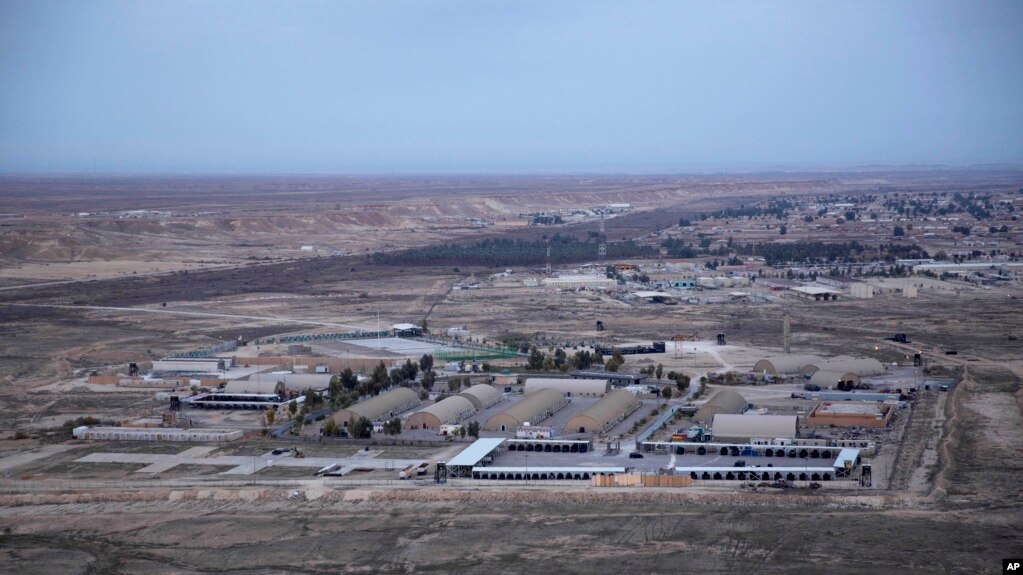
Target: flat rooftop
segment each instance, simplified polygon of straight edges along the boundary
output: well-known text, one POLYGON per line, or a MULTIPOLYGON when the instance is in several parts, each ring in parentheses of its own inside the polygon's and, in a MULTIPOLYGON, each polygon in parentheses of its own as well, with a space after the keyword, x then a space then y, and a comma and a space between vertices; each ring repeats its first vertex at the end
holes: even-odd
POLYGON ((873 403, 851 403, 844 402, 840 403, 822 403, 817 412, 821 414, 844 414, 867 415, 878 415, 882 414, 882 410, 879 404, 873 403))
POLYGON ((381 352, 402 356, 406 356, 430 354, 453 349, 445 346, 426 342, 392 337, 393 338, 367 339, 321 342, 315 342, 317 347, 330 350, 332 356, 340 352, 344 352, 375 357, 381 352))
POLYGON ((792 288, 792 291, 803 293, 810 295, 835 294, 839 295, 842 293, 833 289, 817 286, 803 286, 792 288))

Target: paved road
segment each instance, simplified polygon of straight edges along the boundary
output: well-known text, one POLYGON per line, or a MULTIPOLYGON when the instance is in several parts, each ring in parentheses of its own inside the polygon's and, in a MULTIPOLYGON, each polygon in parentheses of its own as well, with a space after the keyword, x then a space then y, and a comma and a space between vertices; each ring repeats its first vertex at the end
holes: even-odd
POLYGON ((271 323, 282 323, 308 325, 320 327, 332 327, 361 330, 367 329, 366 326, 333 322, 316 321, 281 317, 252 316, 248 315, 227 314, 207 312, 185 311, 161 308, 156 309, 146 308, 99 306, 76 305, 34 304, 8 304, 30 307, 44 307, 49 308, 99 311, 121 313, 130 312, 178 315, 215 318, 236 319, 254 321, 263 321, 271 323))
POLYGON ((55 445, 44 446, 33 451, 26 451, 14 454, 0 459, 0 472, 6 472, 14 468, 75 448, 74 445, 59 444, 55 445))

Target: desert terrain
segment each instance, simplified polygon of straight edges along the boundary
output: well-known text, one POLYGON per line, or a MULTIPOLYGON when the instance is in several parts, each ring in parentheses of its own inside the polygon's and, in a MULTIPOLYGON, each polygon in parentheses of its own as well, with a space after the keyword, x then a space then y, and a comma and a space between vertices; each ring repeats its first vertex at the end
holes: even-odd
MULTIPOLYGON (((916 213, 902 221, 868 215, 889 198, 976 197, 975 206, 1018 198, 1023 176, 1014 171, 863 171, 831 174, 763 174, 673 177, 249 178, 0 178, 0 320, 5 334, 0 373, 0 562, 18 573, 518 573, 530 571, 672 573, 992 573, 1023 548, 1023 290, 1018 279, 936 278, 915 297, 881 291, 869 299, 807 300, 752 286, 747 296, 713 305, 706 301, 726 292, 701 291, 699 304, 664 305, 597 291, 529 287, 523 279, 545 277, 542 250, 526 265, 416 264, 414 248, 502 239, 542 242, 547 235, 593 239, 603 225, 607 242, 649 246, 650 256, 620 258, 651 276, 674 277, 682 259, 709 274, 711 260, 755 259, 731 246, 762 241, 857 241, 868 247, 849 261, 756 266, 792 276, 863 265, 899 242, 931 252, 980 251, 987 261, 1018 261, 1021 233, 1009 208, 992 208, 989 221, 961 211, 945 224, 916 213), (183 352, 232 341, 426 322, 438 329, 464 325, 480 343, 527 342, 543 348, 662 341, 684 332, 703 342, 725 333, 729 345, 720 352, 626 357, 624 371, 662 365, 697 379, 711 371, 750 371, 758 357, 781 354, 783 318, 790 318, 792 353, 865 356, 905 366, 919 352, 935 374, 957 381, 949 392, 929 390, 897 416, 891 441, 876 453, 877 485, 872 489, 760 490, 714 485, 679 488, 594 488, 587 484, 490 484, 469 480, 397 482, 391 469, 335 478, 278 466, 228 480, 216 466, 183 465, 159 474, 138 473, 141 463, 80 463, 89 452, 178 453, 189 445, 70 441, 64 422, 82 417, 115 420, 160 414, 152 392, 86 383, 90 372, 118 372, 183 352), (780 218, 721 212, 789 200, 785 236, 778 232, 780 218), (680 258, 658 250, 669 237, 692 244, 695 256, 680 258), (535 225, 532 214, 561 214, 564 225, 535 225), (408 254, 408 263, 379 263, 379 253, 408 254), (886 340, 896 332, 912 336, 909 345, 886 340), (951 231, 971 219, 972 235, 951 231), (913 226, 896 240, 887 228, 913 226), (606 215, 594 208, 628 204, 606 215)), ((445 461, 467 444, 375 439, 368 444, 388 457, 445 461)), ((256 457, 299 440, 262 437, 253 416, 226 416, 247 430, 244 440, 216 448, 219 455, 256 457)), ((308 441, 310 457, 355 457, 365 443, 308 441)), ((586 262, 606 267, 594 251, 592 259, 555 265, 566 277, 586 262)), ((788 405, 784 396, 752 387, 766 405, 788 405)), ((522 371, 525 357, 492 360, 496 367, 522 371)))

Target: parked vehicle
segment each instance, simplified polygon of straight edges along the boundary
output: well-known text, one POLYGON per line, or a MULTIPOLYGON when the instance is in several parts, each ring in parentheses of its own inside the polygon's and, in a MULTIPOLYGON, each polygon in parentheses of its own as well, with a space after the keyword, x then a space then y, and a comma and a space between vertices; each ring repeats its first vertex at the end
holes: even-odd
POLYGON ((645 458, 643 454, 639 452, 632 452, 629 454, 629 458, 634 459, 638 459, 645 458))

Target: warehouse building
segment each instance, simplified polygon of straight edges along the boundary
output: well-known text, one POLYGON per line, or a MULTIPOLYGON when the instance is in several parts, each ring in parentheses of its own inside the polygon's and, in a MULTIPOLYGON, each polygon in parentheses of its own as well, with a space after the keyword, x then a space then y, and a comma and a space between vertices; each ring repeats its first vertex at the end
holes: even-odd
POLYGON ((244 432, 234 429, 191 429, 169 428, 137 428, 115 427, 93 427, 84 426, 73 429, 72 439, 98 440, 137 441, 206 442, 223 442, 236 440, 242 438, 244 432))
POLYGON ((399 323, 391 326, 392 332, 395 337, 417 337, 422 335, 423 331, 421 326, 410 323, 399 323))
POLYGON ((283 383, 288 390, 301 391, 308 389, 320 390, 327 389, 333 376, 329 373, 308 373, 272 372, 270 373, 257 373, 250 376, 248 381, 260 383, 267 382, 275 383, 279 381, 283 383))
POLYGON ((531 377, 526 380, 523 393, 530 395, 540 390, 549 389, 557 391, 564 395, 571 397, 604 397, 610 390, 610 382, 606 379, 591 379, 535 378, 531 377))
POLYGON ((262 410, 272 409, 277 410, 290 403, 302 404, 305 400, 305 396, 299 395, 290 399, 282 399, 281 395, 276 393, 264 394, 231 394, 214 392, 208 393, 203 392, 180 400, 191 408, 200 409, 262 410))
POLYGON ((632 385, 642 385, 648 377, 646 374, 635 372, 625 372, 621 371, 615 372, 597 371, 581 370, 568 373, 573 379, 606 379, 614 386, 624 387, 632 385))
POLYGON ((487 384, 479 384, 471 387, 458 395, 466 399, 471 402, 478 412, 494 405, 503 399, 502 393, 492 386, 487 384))
POLYGON ((536 481, 559 480, 578 480, 589 481, 592 477, 621 475, 627 470, 623 467, 500 467, 472 467, 472 479, 497 480, 532 480, 536 481))
POLYGON ((480 467, 489 465, 493 463, 500 450, 500 446, 505 440, 501 438, 479 438, 444 464, 446 468, 452 477, 468 477, 474 467, 480 467))
POLYGON ((572 433, 605 433, 640 408, 641 403, 631 392, 619 389, 608 394, 598 401, 567 421, 565 425, 565 431, 572 433))
POLYGON ((406 425, 410 429, 438 429, 443 425, 456 424, 475 415, 477 409, 469 399, 460 395, 448 397, 425 408, 411 415, 408 419, 406 425))
POLYGON ((233 363, 231 358, 224 358, 211 357, 207 358, 168 358, 153 361, 152 370, 154 372, 197 373, 207 373, 225 370, 231 368, 233 363))
POLYGON ((818 386, 821 389, 828 389, 837 388, 840 383, 849 383, 858 384, 861 380, 860 376, 854 373, 849 372, 826 370, 816 370, 809 379, 810 384, 818 386))
POLYGON ((543 279, 542 282, 545 287, 560 289, 589 289, 593 290, 604 289, 614 289, 617 285, 617 280, 607 278, 606 276, 586 275, 562 275, 564 276, 543 279))
POLYGON ((796 437, 798 429, 798 423, 797 416, 716 414, 713 418, 712 429, 714 441, 719 442, 726 442, 757 443, 779 439, 792 439, 796 437))
POLYGON ((824 362, 822 358, 811 355, 784 355, 780 356, 769 357, 758 360, 752 369, 755 373, 774 376, 785 375, 800 374, 805 367, 824 362))
POLYGON ((567 406, 570 400, 562 393, 553 389, 541 389, 505 410, 489 418, 484 425, 484 430, 495 431, 513 431, 526 423, 535 424, 547 418, 567 406))
POLYGON ((738 392, 731 390, 723 390, 718 392, 707 401, 696 413, 693 418, 694 421, 705 424, 709 424, 717 414, 741 414, 747 409, 747 402, 738 392))
POLYGON ((842 402, 838 403, 822 402, 815 406, 806 417, 805 424, 809 426, 827 426, 881 428, 886 427, 890 422, 894 412, 893 405, 880 403, 866 402, 842 402))
POLYGON ((880 375, 886 372, 884 365, 876 359, 870 358, 861 358, 857 359, 851 359, 813 362, 806 365, 799 372, 805 377, 810 376, 818 370, 837 371, 853 373, 859 376, 869 376, 880 375))
POLYGON ((228 394, 270 394, 274 393, 286 395, 290 392, 301 393, 309 389, 320 391, 328 388, 332 376, 328 374, 297 374, 288 372, 252 374, 248 380, 234 380, 227 382, 223 391, 228 394))
POLYGON ((232 380, 226 383, 222 393, 225 395, 240 396, 251 395, 275 395, 279 397, 286 397, 288 394, 288 390, 283 382, 277 381, 232 380))
POLYGON ((335 413, 332 417, 336 423, 344 427, 348 427, 349 421, 363 417, 371 421, 382 421, 390 419, 415 407, 421 403, 420 396, 409 388, 400 387, 352 405, 335 413))

